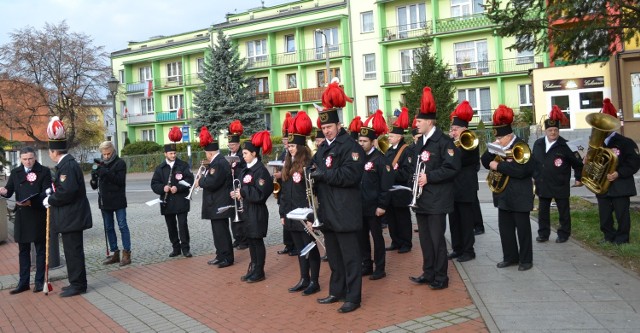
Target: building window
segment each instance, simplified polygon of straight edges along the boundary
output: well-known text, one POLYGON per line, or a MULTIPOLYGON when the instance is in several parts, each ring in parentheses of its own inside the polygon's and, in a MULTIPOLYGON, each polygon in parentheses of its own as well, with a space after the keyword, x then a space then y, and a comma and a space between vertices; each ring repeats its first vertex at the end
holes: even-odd
POLYGON ((266 129, 270 131, 272 127, 271 124, 271 114, 269 113, 265 113, 263 118, 265 122, 267 128, 266 129))
POLYGON ((467 100, 472 107, 475 113, 482 122, 487 123, 492 121, 491 96, 490 92, 490 88, 474 88, 470 89, 466 89, 458 90, 458 104, 465 100, 467 100))
POLYGON ((364 57, 364 79, 376 79, 376 69, 375 58, 375 54, 366 54, 362 57, 364 57))
POLYGON ((196 61, 196 70, 198 74, 203 74, 204 72, 204 58, 197 58, 196 61))
POLYGON ((255 79, 256 83, 256 98, 259 99, 263 99, 268 98, 269 93, 269 89, 268 78, 266 77, 260 77, 262 78, 257 78, 255 79))
POLYGON ((149 129, 151 130, 142 130, 142 141, 150 141, 155 142, 156 138, 155 131, 154 129, 149 129))
POLYGON ((361 32, 364 33, 373 32, 374 30, 373 11, 369 11, 361 13, 361 32))
POLYGON ((376 112, 379 108, 378 100, 378 96, 368 96, 366 97, 367 105, 367 110, 368 114, 372 114, 376 112))
POLYGON ((261 40, 256 40, 247 42, 247 58, 249 66, 255 66, 256 63, 267 62, 267 46, 266 39, 261 40))
MULTIPOLYGON (((326 85, 325 76, 326 70, 317 70, 316 73, 318 87, 325 87, 326 85)), ((331 71, 331 78, 337 77, 340 78, 340 69, 338 68, 332 68, 331 71)))
POLYGON ((422 29, 426 26, 426 13, 425 2, 422 3, 414 4, 398 7, 397 10, 398 33, 400 38, 407 38, 409 34, 408 31, 422 29))
POLYGON ((124 83, 125 81, 125 75, 124 70, 119 70, 118 75, 119 73, 119 81, 120 83, 124 83))
POLYGON ((526 84, 524 85, 520 85, 518 86, 519 90, 519 105, 522 106, 532 106, 533 92, 531 84, 526 84))
POLYGON ((148 67, 143 67, 139 68, 139 82, 145 82, 149 80, 152 80, 152 77, 151 66, 146 66, 148 67))
POLYGON ((295 40, 294 35, 286 35, 285 38, 285 48, 287 53, 291 53, 296 51, 295 44, 295 40))
POLYGON ((287 81, 287 88, 290 89, 297 88, 297 78, 296 74, 288 74, 286 75, 287 81))
POLYGON ((470 16, 468 15, 483 13, 484 11, 483 4, 483 0, 451 0, 451 17, 457 17, 470 16))
POLYGON ((167 81, 170 82, 174 82, 178 81, 181 82, 182 69, 182 65, 181 61, 177 62, 168 63, 167 66, 167 81))
POLYGON ((590 109, 601 109, 603 105, 603 91, 593 91, 591 92, 584 92, 579 94, 580 103, 579 104, 581 110, 590 109))
POLYGON ((316 59, 322 59, 326 57, 324 48, 325 44, 324 36, 328 37, 326 42, 327 42, 330 53, 339 51, 339 45, 338 32, 337 28, 330 28, 326 29, 322 29, 324 35, 319 32, 315 32, 316 59))
POLYGON ((148 114, 153 114, 154 112, 154 107, 153 98, 148 98, 150 99, 141 99, 141 114, 145 115, 148 114))
MULTIPOLYGON (((534 62, 534 53, 532 49, 524 49, 520 51, 518 51, 516 56, 517 58, 516 63, 517 65, 526 64, 530 64, 534 62)), ((531 35, 527 35, 525 36, 518 36, 517 38, 518 42, 532 42, 533 37, 531 35)))
POLYGON ((181 94, 179 95, 173 95, 169 96, 169 110, 172 111, 176 111, 180 108, 184 108, 183 100, 183 96, 185 96, 181 94))
POLYGON ((400 50, 401 68, 401 83, 409 83, 410 81, 411 75, 413 71, 415 63, 418 61, 417 56, 417 49, 411 49, 407 50, 400 50))
POLYGON ((454 43, 454 48, 457 70, 465 70, 474 69, 480 72, 484 73, 488 72, 488 59, 487 40, 477 40, 475 41, 470 41, 458 43, 454 43))

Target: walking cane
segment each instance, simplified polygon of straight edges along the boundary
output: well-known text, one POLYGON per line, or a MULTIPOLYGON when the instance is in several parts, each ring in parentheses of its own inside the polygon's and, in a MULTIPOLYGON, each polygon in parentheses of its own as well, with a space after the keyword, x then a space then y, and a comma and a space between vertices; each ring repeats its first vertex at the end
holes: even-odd
POLYGON ((49 277, 48 273, 49 267, 49 254, 50 226, 50 210, 51 209, 47 208, 46 223, 46 240, 45 244, 46 248, 45 255, 45 285, 43 289, 44 294, 47 295, 49 294, 47 293, 53 290, 51 283, 49 281, 49 277))

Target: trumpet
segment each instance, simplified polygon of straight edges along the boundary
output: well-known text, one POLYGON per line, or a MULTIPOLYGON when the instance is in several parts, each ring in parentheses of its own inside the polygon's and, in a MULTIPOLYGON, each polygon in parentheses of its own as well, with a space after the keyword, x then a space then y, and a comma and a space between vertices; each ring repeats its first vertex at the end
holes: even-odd
POLYGON ((187 200, 191 200, 194 193, 197 194, 200 189, 199 182, 200 178, 204 175, 207 169, 207 162, 206 160, 202 160, 194 181, 187 196, 185 197, 187 200))
POLYGON ((478 145, 479 144, 479 140, 477 136, 474 132, 469 130, 464 130, 460 135, 458 139, 454 141, 454 143, 456 147, 460 147, 465 150, 471 150, 475 149, 478 145))
POLYGON ((314 228, 319 228, 324 224, 319 221, 317 211, 318 202, 317 204, 317 198, 313 192, 313 181, 306 167, 303 169, 304 175, 306 188, 306 192, 309 206, 313 210, 314 220, 312 226, 314 228))
POLYGON ((313 230, 313 227, 311 228, 308 227, 306 221, 302 220, 299 220, 302 224, 306 233, 313 237, 315 241, 311 242, 304 247, 300 252, 300 256, 304 256, 308 254, 316 245, 320 245, 325 251, 326 253, 326 248, 324 243, 324 239, 313 230))
POLYGON ((413 179, 412 198, 412 200, 408 207, 414 208, 418 207, 417 203, 417 199, 421 196, 422 192, 422 187, 418 186, 418 182, 420 174, 425 172, 426 168, 426 166, 424 162, 420 160, 418 160, 415 171, 413 179))

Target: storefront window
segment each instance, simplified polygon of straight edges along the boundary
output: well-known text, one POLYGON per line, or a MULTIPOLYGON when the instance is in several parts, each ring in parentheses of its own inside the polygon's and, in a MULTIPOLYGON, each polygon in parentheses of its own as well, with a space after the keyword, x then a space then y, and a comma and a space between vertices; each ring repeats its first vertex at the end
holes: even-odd
POLYGON ((580 110, 589 109, 601 109, 603 105, 603 91, 595 91, 593 92, 585 92, 579 94, 580 100, 580 110))

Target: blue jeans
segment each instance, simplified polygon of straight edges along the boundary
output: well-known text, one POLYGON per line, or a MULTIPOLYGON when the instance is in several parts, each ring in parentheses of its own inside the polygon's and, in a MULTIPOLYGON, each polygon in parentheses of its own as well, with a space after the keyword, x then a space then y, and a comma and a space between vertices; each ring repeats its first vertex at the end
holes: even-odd
POLYGON ((124 250, 130 251, 131 247, 130 238, 130 234, 126 219, 126 208, 123 208, 115 210, 101 210, 104 223, 104 226, 106 231, 110 249, 112 252, 118 250, 117 239, 114 227, 114 221, 113 214, 115 213, 122 240, 122 245, 124 250))

